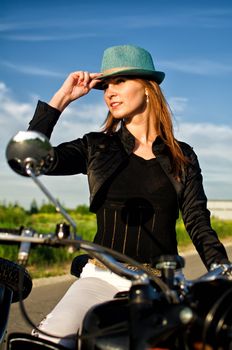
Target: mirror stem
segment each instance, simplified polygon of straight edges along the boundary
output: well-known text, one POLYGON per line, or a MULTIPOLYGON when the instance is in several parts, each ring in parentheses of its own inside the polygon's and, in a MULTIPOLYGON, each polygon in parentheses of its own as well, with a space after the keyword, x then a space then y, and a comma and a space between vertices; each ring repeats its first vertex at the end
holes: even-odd
POLYGON ((33 171, 33 169, 30 164, 29 162, 27 165, 26 163, 26 173, 28 174, 44 193, 51 202, 55 205, 56 211, 62 214, 65 219, 69 222, 73 229, 72 239, 76 239, 76 228, 77 230, 76 224, 73 220, 64 209, 56 199, 52 196, 44 185, 40 182, 36 176, 33 171))

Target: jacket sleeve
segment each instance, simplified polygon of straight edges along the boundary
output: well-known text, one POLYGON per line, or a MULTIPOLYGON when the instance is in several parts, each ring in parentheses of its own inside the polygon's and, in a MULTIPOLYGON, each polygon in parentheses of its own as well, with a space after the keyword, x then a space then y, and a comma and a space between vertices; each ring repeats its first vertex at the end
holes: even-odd
MULTIPOLYGON (((53 148, 55 153, 54 160, 49 170, 46 174, 49 175, 72 175, 81 173, 86 174, 87 172, 87 138, 85 137, 68 142, 63 143, 53 148)), ((53 130, 61 114, 60 111, 52 107, 46 103, 39 101, 36 108, 34 115, 31 121, 30 121, 28 130, 33 131, 37 131, 42 133, 50 139, 53 130)))
POLYGON ((207 199, 204 191, 201 171, 197 157, 194 151, 191 148, 188 152, 189 165, 187 165, 185 183, 184 189, 181 202, 181 210, 183 219, 186 229, 190 236, 206 268, 209 269, 212 263, 229 263, 228 257, 225 248, 219 240, 216 232, 212 229, 210 219, 210 213, 207 207, 207 199))

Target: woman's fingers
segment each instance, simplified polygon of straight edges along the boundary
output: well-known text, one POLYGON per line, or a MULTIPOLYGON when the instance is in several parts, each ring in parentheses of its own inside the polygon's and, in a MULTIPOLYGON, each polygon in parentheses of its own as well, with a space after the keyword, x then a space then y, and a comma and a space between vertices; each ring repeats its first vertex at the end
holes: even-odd
POLYGON ((97 82, 97 78, 102 74, 100 73, 91 73, 87 71, 77 71, 69 74, 68 78, 66 79, 61 88, 62 93, 63 93, 70 102, 82 96, 87 94, 94 86, 97 82))
POLYGON ((79 71, 71 73, 71 76, 74 80, 74 84, 77 85, 87 87, 92 81, 93 80, 102 75, 101 73, 91 73, 87 71, 79 71))
POLYGON ((104 74, 100 73, 90 73, 90 75, 91 79, 95 79, 102 76, 104 74))
POLYGON ((100 80, 97 79, 100 78, 102 75, 102 73, 90 73, 91 82, 90 83, 90 88, 92 89, 100 80))
POLYGON ((86 71, 81 71, 76 74, 80 74, 79 75, 77 84, 81 86, 87 86, 90 76, 89 78, 89 73, 86 71))
POLYGON ((97 77, 101 76, 101 73, 90 73, 87 71, 83 71, 85 72, 82 72, 80 80, 81 84, 85 87, 88 87, 90 89, 92 88, 92 84, 93 86, 96 84, 95 79, 96 81, 97 77), (94 81, 94 83, 94 84, 91 83, 94 81))
POLYGON ((69 75, 66 79, 61 87, 55 94, 50 101, 50 105, 62 111, 73 101, 87 94, 94 86, 97 82, 97 77, 101 76, 101 73, 90 73, 86 71, 77 71, 69 74, 69 75))

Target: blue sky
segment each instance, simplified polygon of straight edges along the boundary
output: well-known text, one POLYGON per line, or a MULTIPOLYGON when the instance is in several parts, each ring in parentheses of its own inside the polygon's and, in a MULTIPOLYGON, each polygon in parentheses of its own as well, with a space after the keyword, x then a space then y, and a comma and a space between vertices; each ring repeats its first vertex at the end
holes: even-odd
MULTIPOLYGON (((68 1, 51 0, 31 1, 2 0, 0 18, 0 172, 0 201, 17 202, 28 207, 34 198, 40 203, 46 199, 30 179, 23 178, 13 173, 6 163, 5 156, 5 148, 10 138, 19 130, 25 130, 32 116, 38 99, 48 101, 62 83, 70 71, 79 70, 99 71, 103 50, 109 46, 125 44, 132 44, 143 47, 151 53, 157 70, 163 70, 167 75, 161 86, 173 112, 176 137, 192 145, 198 155, 204 178, 205 191, 209 199, 232 199, 232 159, 231 155, 232 127, 231 109, 232 93, 232 2, 224 0, 174 1, 170 0, 116 1, 68 1)), ((104 120, 106 113, 101 91, 94 91, 75 102, 64 112, 54 133, 51 140, 54 145, 62 141, 77 138, 87 132, 99 129, 104 120)), ((88 190, 86 178, 81 175, 69 177, 42 177, 42 181, 62 203, 70 208, 83 203, 88 204, 88 190)))

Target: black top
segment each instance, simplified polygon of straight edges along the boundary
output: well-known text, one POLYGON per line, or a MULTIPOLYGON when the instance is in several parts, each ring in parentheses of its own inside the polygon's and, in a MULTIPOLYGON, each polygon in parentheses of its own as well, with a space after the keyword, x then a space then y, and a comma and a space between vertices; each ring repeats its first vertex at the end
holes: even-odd
MULTIPOLYGON (((119 166, 121 170, 132 154, 135 144, 135 138, 123 124, 120 129, 111 134, 100 132, 91 132, 81 137, 61 144, 54 148, 54 160, 47 174, 50 175, 69 175, 82 173, 87 174, 90 193, 90 210, 99 213, 98 219, 104 218, 104 212, 100 215, 103 204, 107 206, 106 196, 108 187, 119 170, 119 166)), ((228 263, 229 261, 224 247, 219 240, 216 233, 211 226, 210 221, 210 213, 207 207, 207 200, 203 187, 201 170, 199 165, 197 156, 191 146, 185 143, 178 141, 179 146, 188 161, 183 170, 180 182, 176 179, 172 171, 171 161, 168 147, 158 135, 152 146, 152 150, 157 162, 175 189, 179 207, 185 227, 203 262, 209 270, 211 263, 228 263)), ((61 112, 45 103, 39 101, 33 118, 30 123, 29 130, 35 130, 44 133, 47 137, 51 136, 54 127, 59 118, 61 112)), ((173 224, 166 224, 170 231, 161 228, 159 223, 159 231, 155 230, 154 237, 164 240, 163 246, 165 250, 170 248, 171 241, 175 239, 172 233, 173 224)), ((168 220, 174 221, 173 216, 166 215, 166 218, 161 220, 161 215, 159 221, 162 225, 168 220)), ((136 172, 132 171, 131 177, 141 180, 141 172, 139 176, 136 167, 136 172)), ((128 180, 126 189, 131 184, 128 180)), ((155 219, 157 220, 157 212, 155 212, 155 219)), ((96 238, 101 234, 103 238, 103 233, 99 233, 96 238)), ((117 234, 124 231, 118 230, 117 234)), ((151 183, 155 186, 155 180, 151 183)), ((177 250, 176 244, 173 250, 177 250)), ((165 205, 164 198, 162 204, 165 205)), ((140 188, 146 188, 144 185, 140 188)), ((177 212, 177 206, 174 211, 177 212)), ((153 202, 152 206, 156 207, 153 202)), ((134 198, 132 202, 136 202, 134 198)))
POLYGON ((102 199, 102 205, 97 212, 97 216, 98 230, 94 242, 111 248, 121 252, 141 262, 152 262, 152 258, 159 256, 161 254, 177 254, 176 234, 175 229, 176 219, 178 215, 178 205, 176 191, 165 173, 156 158, 146 160, 132 153, 128 159, 107 183, 101 193, 102 199))

